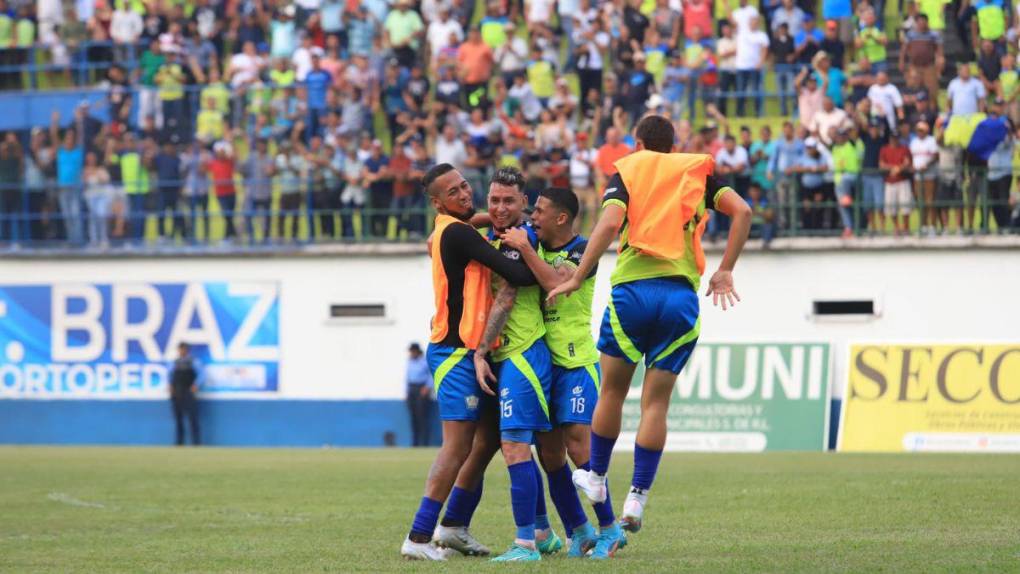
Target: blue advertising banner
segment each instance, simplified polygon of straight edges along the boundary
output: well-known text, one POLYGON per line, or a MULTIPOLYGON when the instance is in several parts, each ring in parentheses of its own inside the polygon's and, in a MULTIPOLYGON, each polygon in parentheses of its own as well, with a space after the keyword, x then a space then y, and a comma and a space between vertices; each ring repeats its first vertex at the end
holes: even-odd
POLYGON ((174 283, 121 282, 112 284, 60 283, 48 285, 0 286, 0 397, 74 398, 138 398, 166 396, 170 362, 176 358, 179 343, 189 343, 203 368, 200 381, 203 393, 276 392, 279 382, 279 285, 274 282, 208 282, 174 283))

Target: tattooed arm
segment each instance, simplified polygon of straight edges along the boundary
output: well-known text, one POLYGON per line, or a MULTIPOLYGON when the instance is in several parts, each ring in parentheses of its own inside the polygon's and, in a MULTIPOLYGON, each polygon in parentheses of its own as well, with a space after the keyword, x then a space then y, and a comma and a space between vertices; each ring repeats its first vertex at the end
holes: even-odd
POLYGON ((496 395, 488 383, 496 383, 497 379, 489 367, 486 357, 491 349, 492 342, 497 340, 506 324, 513 307, 517 292, 517 288, 506 283, 498 291, 488 318, 481 342, 474 356, 474 360, 477 382, 483 391, 491 395, 496 395))

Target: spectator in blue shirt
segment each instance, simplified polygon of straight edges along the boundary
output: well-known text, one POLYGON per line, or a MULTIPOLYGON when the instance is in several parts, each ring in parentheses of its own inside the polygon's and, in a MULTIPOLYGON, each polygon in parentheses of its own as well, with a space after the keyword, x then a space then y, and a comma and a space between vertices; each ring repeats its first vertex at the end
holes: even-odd
POLYGON ((313 47, 311 51, 312 69, 305 77, 307 114, 308 118, 305 133, 306 142, 314 135, 321 135, 321 130, 324 119, 327 114, 327 96, 333 82, 333 76, 327 71, 322 69, 321 62, 324 53, 321 47, 313 47))
POLYGON ((806 18, 803 23, 803 28, 799 33, 794 34, 795 58, 796 62, 803 64, 810 64, 815 55, 819 51, 824 38, 824 34, 816 28, 813 18, 806 18))
POLYGON ((803 141, 796 136, 793 125, 790 121, 785 121, 782 128, 783 136, 776 141, 766 171, 766 177, 775 185, 774 201, 779 211, 778 224, 782 227, 786 222, 784 215, 795 200, 793 193, 795 186, 795 177, 793 169, 804 150, 803 141))
POLYGON ((74 126, 67 128, 61 138, 59 132, 59 112, 54 111, 51 117, 50 140, 53 147, 53 155, 56 159, 56 177, 59 188, 59 202, 67 239, 73 246, 84 242, 84 227, 82 217, 82 175, 84 163, 84 151, 79 132, 74 126), (62 144, 57 147, 58 141, 62 144))
POLYGON ((348 40, 348 52, 350 56, 357 55, 366 56, 371 53, 373 40, 376 34, 377 21, 368 11, 364 3, 360 3, 357 7, 354 13, 349 13, 346 24, 348 40))
POLYGON ((427 362, 421 348, 418 343, 412 343, 408 349, 409 355, 406 370, 406 400, 410 418, 412 434, 412 446, 428 446, 430 442, 431 412, 431 393, 432 379, 427 362))
POLYGON ((827 187, 825 175, 833 169, 831 158, 827 153, 823 151, 821 143, 812 137, 808 137, 804 142, 804 151, 793 168, 793 172, 799 173, 801 186, 799 199, 803 208, 802 215, 802 227, 806 230, 816 230, 823 229, 824 210, 823 205, 827 198, 827 187))

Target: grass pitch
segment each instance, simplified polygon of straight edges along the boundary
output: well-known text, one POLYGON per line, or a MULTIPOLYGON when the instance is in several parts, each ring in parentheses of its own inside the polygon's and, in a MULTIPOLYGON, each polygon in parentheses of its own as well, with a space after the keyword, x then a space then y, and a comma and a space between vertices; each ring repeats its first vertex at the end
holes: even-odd
MULTIPOLYGON (((947 455, 875 456, 822 454, 708 455, 666 454, 645 519, 645 527, 615 559, 603 564, 571 561, 562 553, 532 565, 495 565, 481 559, 456 558, 445 565, 404 562, 397 551, 408 529, 434 450, 295 450, 71 448, 0 448, 0 572, 250 572, 426 572, 585 571, 658 572, 692 571, 845 572, 1020 571, 1020 456, 947 455)), ((502 552, 513 534, 505 467, 496 459, 486 478, 486 494, 472 526, 477 537, 502 552)), ((618 453, 612 477, 618 509, 629 478, 631 455, 618 453)))

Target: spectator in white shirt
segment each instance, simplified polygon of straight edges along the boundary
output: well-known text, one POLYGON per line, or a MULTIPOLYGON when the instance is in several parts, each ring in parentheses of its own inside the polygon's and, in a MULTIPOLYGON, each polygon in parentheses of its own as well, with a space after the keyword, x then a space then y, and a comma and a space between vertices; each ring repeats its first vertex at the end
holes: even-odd
POLYGON ((730 187, 745 193, 750 180, 750 163, 747 150, 742 146, 737 146, 735 138, 728 133, 724 139, 724 145, 716 154, 715 174, 723 179, 730 187))
POLYGON ((457 137, 456 129, 452 124, 448 123, 444 126, 441 136, 435 140, 435 160, 437 164, 446 163, 453 165, 456 169, 461 170, 464 168, 467 157, 466 147, 461 139, 457 137))
POLYGON ((922 233, 934 235, 936 228, 936 210, 934 204, 938 169, 939 149, 935 137, 931 135, 930 128, 927 123, 922 121, 915 126, 916 134, 910 142, 909 149, 911 154, 915 185, 915 197, 919 199, 923 205, 922 218, 922 233))
POLYGON ((971 75, 969 63, 963 62, 958 65, 958 76, 949 83, 947 91, 948 101, 952 116, 964 116, 984 112, 987 92, 981 81, 971 75))
POLYGON ((751 30, 751 20, 754 18, 759 18, 760 14, 757 8, 753 5, 749 5, 748 0, 740 0, 738 8, 731 13, 730 19, 733 23, 738 34, 751 30))
POLYGON ((515 76, 525 76, 527 66, 530 62, 527 42, 516 34, 516 27, 512 22, 505 25, 507 41, 494 51, 493 59, 499 67, 505 85, 509 89, 514 83, 515 76))
POLYGON ((874 114, 884 116, 891 131, 896 129, 897 121, 904 120, 903 98, 897 87, 889 82, 888 74, 884 71, 879 71, 876 76, 876 83, 869 88, 867 96, 870 101, 874 114))
POLYGON ((427 39, 430 52, 429 60, 434 69, 435 67, 438 55, 442 49, 450 45, 451 38, 455 38, 458 43, 464 40, 464 32, 460 23, 450 17, 450 8, 443 6, 439 8, 438 18, 430 23, 427 30, 427 39))
POLYGON ((766 33, 759 29, 760 18, 756 14, 750 18, 746 28, 742 30, 738 27, 736 42, 737 89, 740 94, 737 103, 737 115, 744 117, 746 94, 751 93, 755 100, 755 112, 757 116, 761 116, 763 111, 763 98, 761 94, 762 84, 762 71, 768 55, 769 39, 766 33))
POLYGON ((114 53, 116 61, 132 61, 129 45, 137 44, 143 30, 144 24, 140 14, 122 5, 113 12, 110 25, 110 38, 115 42, 114 53))
POLYGON ((835 133, 842 129, 848 129, 852 126, 852 122, 846 111, 840 108, 835 107, 832 99, 827 96, 823 98, 822 109, 816 113, 813 117, 814 128, 817 136, 825 145, 831 148, 833 144, 835 133))

